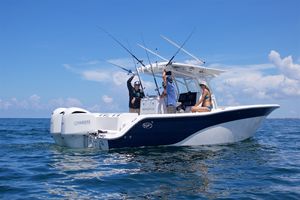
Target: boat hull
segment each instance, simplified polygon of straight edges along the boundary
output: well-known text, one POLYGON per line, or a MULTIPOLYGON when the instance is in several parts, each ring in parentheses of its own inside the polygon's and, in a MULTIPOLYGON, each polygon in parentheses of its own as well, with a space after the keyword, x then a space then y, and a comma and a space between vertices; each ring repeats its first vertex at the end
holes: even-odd
MULTIPOLYGON (((105 133, 96 133, 90 134, 91 130, 95 130, 95 127, 75 133, 61 131, 59 140, 59 134, 55 134, 56 140, 58 145, 74 148, 86 148, 91 147, 105 149, 131 147, 149 146, 170 145, 178 146, 227 144, 244 140, 253 136, 265 117, 275 109, 279 107, 278 105, 268 105, 264 106, 248 106, 217 110, 207 113, 164 114, 150 115, 140 115, 122 130, 115 134, 105 133)), ((67 122, 67 117, 66 115, 63 127, 67 122)))
POLYGON ((237 120, 224 123, 209 127, 205 129, 199 131, 193 134, 182 141, 179 142, 173 145, 177 146, 183 146, 202 145, 225 144, 237 142, 242 141, 255 135, 256 131, 265 117, 256 117, 237 120))

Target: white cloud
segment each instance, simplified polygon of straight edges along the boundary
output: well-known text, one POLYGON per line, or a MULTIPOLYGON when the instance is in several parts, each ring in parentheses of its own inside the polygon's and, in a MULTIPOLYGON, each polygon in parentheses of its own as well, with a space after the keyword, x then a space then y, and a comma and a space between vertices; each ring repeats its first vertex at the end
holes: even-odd
POLYGON ((82 105, 81 101, 75 98, 72 98, 70 97, 65 99, 61 98, 58 98, 49 100, 48 107, 50 107, 52 109, 58 107, 81 107, 82 105))
POLYGON ((84 66, 89 65, 96 65, 100 63, 102 63, 98 60, 92 60, 88 61, 84 63, 80 64, 84 66))
POLYGON ((101 82, 110 80, 110 76, 111 77, 109 73, 105 71, 93 70, 89 70, 81 72, 82 77, 87 80, 101 82))
POLYGON ((32 95, 28 98, 27 99, 19 100, 18 99, 14 97, 10 99, 6 100, 1 100, 0 98, 0 109, 4 110, 13 109, 41 109, 42 107, 42 106, 40 102, 40 98, 38 95, 34 94, 35 95, 32 95))
POLYGON ((30 101, 28 99, 18 100, 18 99, 14 97, 10 99, 11 104, 14 105, 15 108, 29 109, 31 107, 30 105, 30 101))
POLYGON ((69 64, 63 64, 63 67, 68 70, 72 72, 80 75, 83 79, 91 81, 102 82, 109 82, 113 83, 117 86, 123 85, 126 84, 128 77, 127 73, 121 69, 119 69, 111 64, 107 63, 109 62, 114 63, 125 68, 131 69, 133 67, 126 67, 128 66, 132 66, 133 64, 131 59, 125 58, 127 59, 111 59, 106 63, 101 63, 100 61, 96 60, 92 60, 84 62, 85 63, 76 64, 72 66, 69 64), (82 70, 82 66, 89 67, 93 65, 99 65, 97 64, 101 64, 101 71, 100 69, 96 69, 82 70))
POLYGON ((106 61, 109 63, 113 63, 122 67, 133 70, 135 68, 134 65, 133 60, 129 58, 119 58, 117 59, 110 59, 106 61))
POLYGON ((66 107, 81 107, 82 105, 82 103, 80 102, 81 101, 75 98, 67 98, 65 102, 66 107))
POLYGON ((63 67, 68 70, 71 70, 72 68, 70 64, 63 64, 63 67))
POLYGON ((0 99, 0 110, 16 109, 23 110, 42 110, 53 109, 57 107, 81 107, 82 103, 78 99, 74 98, 68 98, 64 99, 62 98, 52 99, 47 102, 43 102, 41 101, 41 97, 35 94, 34 94, 29 97, 24 99, 18 100, 18 99, 14 97, 10 99, 6 100, 4 100, 0 99))
POLYGON ((273 50, 269 53, 269 58, 272 63, 281 70, 282 73, 288 78, 293 79, 300 80, 300 65, 298 64, 294 64, 291 56, 286 57, 282 59, 279 53, 273 50))
MULTIPOLYGON (((142 83, 144 88, 145 88, 146 91, 154 91, 156 88, 155 83, 154 83, 150 81, 143 81, 142 83)), ((160 86, 159 84, 158 87, 160 86)))
MULTIPOLYGON (((104 94, 101 98, 101 103, 99 104, 95 104, 92 106, 88 107, 88 110, 95 112, 104 112, 102 113, 109 112, 121 112, 119 105, 119 100, 123 105, 124 103, 124 101, 119 96, 121 95, 117 94, 117 95, 120 95, 115 99, 111 96, 104 94)), ((124 104, 127 105, 127 103, 124 104)), ((127 101, 127 98, 126 99, 127 101)))
POLYGON ((91 112, 97 112, 102 111, 100 110, 104 107, 97 104, 94 105, 87 108, 87 110, 89 110, 91 112))
POLYGON ((113 102, 113 98, 107 95, 103 95, 102 97, 102 101, 108 104, 112 103, 113 102))
POLYGON ((57 98, 55 99, 51 99, 49 102, 49 106, 54 108, 55 107, 65 107, 64 100, 63 98, 57 98))
MULTIPOLYGON (((225 69, 224 68, 229 70, 213 81, 212 83, 216 89, 215 93, 221 93, 217 96, 220 102, 230 105, 235 105, 242 104, 244 99, 248 99, 265 100, 279 99, 296 97, 300 97, 300 65, 293 62, 291 55, 282 59, 278 52, 271 50, 268 56, 271 63, 269 63, 246 65, 238 65, 230 66, 219 63, 210 64, 206 67, 225 69)), ((113 96, 103 95, 101 100, 109 105, 113 100, 113 98, 120 94, 127 95, 126 82, 129 77, 127 73, 117 68, 106 63, 106 67, 101 70, 97 69, 85 70, 78 70, 68 64, 63 65, 65 68, 79 74, 86 80, 108 83, 112 83, 116 86, 111 88, 112 91, 119 91, 117 92, 112 92, 113 96)), ((124 67, 134 69, 131 59, 125 58, 127 59, 112 59, 108 62, 112 62, 124 67)), ((147 92, 153 93, 155 86, 154 82, 148 78, 142 77, 146 79, 142 82, 147 92)), ((85 66, 100 64, 100 62, 96 60, 92 60, 84 63, 85 66)), ((66 104, 66 100, 62 100, 57 104, 66 104)), ((195 64, 193 60, 187 60, 186 62, 195 64)), ((133 81, 138 80, 137 75, 133 81)), ((4 108, 4 102, 0 103, 4 108)), ((78 101, 76 105, 81 104, 78 101)), ((115 103, 119 100, 116 98, 115 103)), ((10 106, 6 103, 6 107, 10 106)), ((98 109, 97 105, 94 109, 98 109)))
POLYGON ((38 95, 34 94, 35 95, 31 95, 29 98, 30 101, 34 103, 36 103, 40 101, 40 97, 38 95))
POLYGON ((34 94, 33 96, 32 94, 29 98, 29 103, 32 108, 38 109, 42 109, 43 107, 40 103, 40 99, 41 99, 38 95, 34 94))
MULTIPOLYGON (((107 63, 103 64, 102 70, 97 69, 83 70, 80 69, 75 67, 77 66, 83 66, 89 67, 89 65, 92 65, 101 64, 99 60, 94 60, 88 61, 84 63, 73 65, 76 66, 74 67, 69 64, 63 64, 63 67, 72 72, 78 74, 84 79, 90 81, 94 81, 104 83, 108 83, 113 84, 117 87, 113 88, 110 89, 115 90, 127 90, 126 87, 126 83, 129 77, 128 73, 117 67, 115 67, 111 64, 108 63, 111 62, 109 63, 114 63, 125 68, 134 70, 134 66, 132 59, 128 58, 122 58, 118 59, 113 59, 107 60, 107 63), (129 66, 131 67, 126 67, 129 66)), ((151 81, 146 81, 142 80, 142 83, 144 87, 147 91, 151 93, 155 88, 155 84, 151 81)), ((137 75, 133 80, 133 82, 138 80, 138 79, 137 75)))
POLYGON ((227 102, 229 105, 233 100, 237 102, 243 98, 268 99, 277 99, 300 96, 300 71, 300 65, 293 63, 291 56, 281 59, 279 54, 275 51, 271 51, 269 55, 269 59, 274 64, 264 64, 241 66, 237 66, 228 72, 223 74, 216 79, 216 91, 222 93, 226 96, 231 95, 227 102), (263 70, 272 69, 272 68, 277 69, 282 73, 280 74, 269 75, 263 70))
POLYGON ((1 110, 5 110, 9 109, 12 105, 9 101, 7 101, 0 99, 0 108, 1 110))
POLYGON ((125 84, 126 86, 126 83, 129 77, 128 76, 126 73, 119 71, 115 73, 114 73, 112 77, 113 77, 113 80, 114 84, 118 86, 123 85, 125 84))
POLYGON ((218 100, 218 102, 222 104, 222 105, 225 104, 232 106, 239 105, 240 105, 240 104, 232 94, 227 93, 225 94, 224 95, 219 97, 218 100))

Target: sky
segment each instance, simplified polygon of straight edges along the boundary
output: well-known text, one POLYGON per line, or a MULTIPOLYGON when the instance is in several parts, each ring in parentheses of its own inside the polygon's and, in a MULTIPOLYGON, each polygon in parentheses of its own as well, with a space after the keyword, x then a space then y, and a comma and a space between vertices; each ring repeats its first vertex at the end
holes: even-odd
MULTIPOLYGON (((58 107, 81 107, 93 112, 128 112, 128 93, 125 82, 129 77, 125 72, 106 61, 114 62, 134 71, 134 64, 130 55, 98 27, 104 28, 112 34, 138 57, 147 63, 146 52, 136 45, 144 40, 147 47, 154 50, 164 57, 169 58, 178 50, 160 37, 164 35, 181 45, 194 28, 195 31, 183 48, 205 61, 205 67, 222 69, 228 71, 210 82, 212 86, 219 105, 280 104, 280 108, 273 112, 269 117, 276 118, 300 118, 300 16, 299 12, 300 1, 296 0, 171 0, 113 0, 107 1, 89 0, 0 0, 0 118, 17 117, 23 118, 50 117, 53 110, 58 107)), ((155 94, 152 77, 142 76, 146 93, 150 95, 155 94)), ((192 62, 192 58, 180 51, 173 60, 179 62, 192 62)), ((152 62, 161 61, 157 57, 149 55, 152 62)))

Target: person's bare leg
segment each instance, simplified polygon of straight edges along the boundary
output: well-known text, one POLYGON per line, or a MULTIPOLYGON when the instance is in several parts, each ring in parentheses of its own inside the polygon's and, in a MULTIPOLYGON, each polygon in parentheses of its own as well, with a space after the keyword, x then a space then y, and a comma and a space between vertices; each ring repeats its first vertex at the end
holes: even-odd
POLYGON ((192 112, 209 112, 210 110, 206 107, 197 107, 193 106, 191 109, 192 112))

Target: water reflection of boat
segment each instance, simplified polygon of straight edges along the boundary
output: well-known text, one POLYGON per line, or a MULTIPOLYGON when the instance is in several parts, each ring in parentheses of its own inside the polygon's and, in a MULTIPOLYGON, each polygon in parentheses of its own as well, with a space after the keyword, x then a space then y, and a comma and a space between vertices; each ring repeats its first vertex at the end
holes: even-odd
POLYGON ((225 71, 209 68, 196 65, 172 62, 172 63, 163 62, 150 65, 143 65, 138 68, 139 73, 144 74, 160 76, 165 68, 171 71, 174 77, 178 92, 177 101, 186 108, 174 114, 167 114, 164 103, 158 96, 153 96, 142 99, 140 115, 133 113, 92 113, 86 110, 79 108, 59 108, 54 111, 51 118, 51 133, 57 145, 75 148, 84 148, 93 147, 105 149, 129 147, 168 145, 180 146, 191 145, 200 145, 223 144, 232 143, 244 140, 253 136, 263 120, 275 109, 280 106, 276 104, 235 106, 222 107, 218 106, 216 98, 211 87, 213 108, 211 112, 197 113, 191 113, 190 110, 201 94, 201 90, 199 83, 204 80, 209 84, 212 79, 225 71))

